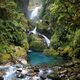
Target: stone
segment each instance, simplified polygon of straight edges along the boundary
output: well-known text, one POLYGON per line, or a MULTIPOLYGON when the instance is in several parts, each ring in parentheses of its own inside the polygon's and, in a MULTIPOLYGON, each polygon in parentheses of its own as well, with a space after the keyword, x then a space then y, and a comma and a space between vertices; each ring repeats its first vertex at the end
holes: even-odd
POLYGON ((60 78, 65 77, 65 74, 60 74, 59 76, 60 78))
POLYGON ((22 74, 17 74, 17 76, 15 77, 20 78, 24 78, 24 75, 22 74))
POLYGON ((24 75, 26 75, 28 72, 28 70, 24 69, 23 69, 21 73, 24 75))
POLYGON ((24 59, 18 59, 23 65, 27 65, 28 64, 26 60, 24 59))
POLYGON ((49 79, 56 80, 60 80, 60 76, 59 78, 58 75, 54 74, 51 74, 47 76, 49 79))
POLYGON ((77 74, 76 79, 79 80, 80 80, 80 74, 77 74))
POLYGON ((0 80, 4 80, 5 79, 1 76, 0 75, 0 80))
POLYGON ((73 67, 74 65, 74 63, 72 62, 71 63, 67 63, 66 62, 65 67, 73 67))
POLYGON ((45 80, 47 78, 40 76, 41 80, 45 80))
POLYGON ((4 71, 0 71, 0 76, 2 76, 6 74, 4 71))
POLYGON ((60 71, 59 74, 67 73, 67 70, 62 70, 64 71, 60 71))
POLYGON ((39 71, 39 69, 34 69, 34 72, 38 73, 39 71))

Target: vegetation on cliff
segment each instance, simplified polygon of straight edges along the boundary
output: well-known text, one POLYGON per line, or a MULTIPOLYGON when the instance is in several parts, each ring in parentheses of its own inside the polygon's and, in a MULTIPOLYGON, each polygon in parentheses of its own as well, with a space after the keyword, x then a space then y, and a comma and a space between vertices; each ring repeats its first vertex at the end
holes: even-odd
POLYGON ((80 6, 80 0, 46 0, 46 3, 44 4, 45 8, 45 12, 44 10, 42 17, 42 22, 39 22, 37 25, 41 26, 37 28, 40 29, 44 35, 49 36, 47 37, 51 38, 51 42, 50 47, 57 51, 60 55, 65 56, 65 57, 68 56, 72 58, 80 58, 80 39, 79 41, 80 37, 80 9, 79 4, 80 6))
POLYGON ((22 52, 19 56, 18 53, 20 53, 19 51, 17 54, 17 58, 18 57, 22 54, 26 52, 26 49, 28 49, 28 45, 26 31, 27 25, 27 21, 24 16, 24 14, 19 10, 21 10, 19 6, 19 4, 17 7, 17 2, 14 0, 0 0, 0 62, 10 60, 10 53, 12 53, 16 55, 15 52, 17 52, 17 50, 22 51, 22 52), (15 48, 18 47, 20 48, 15 48), (6 55, 8 56, 4 56, 5 55, 6 55), (4 59, 2 58, 4 57, 4 59))
MULTIPOLYGON (((51 55, 60 55, 66 57, 68 56, 74 59, 75 58, 80 58, 80 9, 79 4, 80 6, 80 1, 78 0, 71 0, 73 1, 67 0, 45 0, 47 1, 42 0, 43 10, 41 16, 40 14, 40 18, 43 20, 38 21, 36 25, 34 26, 37 26, 39 32, 43 34, 49 38, 50 38, 51 43, 50 44, 50 49, 51 50, 47 49, 43 52, 46 52, 51 55)), ((22 12, 21 8, 22 4, 17 0, 0 0, 0 54, 2 57, 2 53, 14 53, 16 49, 14 48, 17 46, 18 46, 24 49, 23 51, 27 49, 30 45, 30 49, 32 49, 38 51, 42 51, 47 47, 42 43, 44 43, 43 40, 38 37, 33 36, 33 37, 29 35, 28 38, 28 43, 27 40, 26 30, 31 28, 31 25, 30 25, 22 12), (29 44, 29 46, 27 45, 29 44)))

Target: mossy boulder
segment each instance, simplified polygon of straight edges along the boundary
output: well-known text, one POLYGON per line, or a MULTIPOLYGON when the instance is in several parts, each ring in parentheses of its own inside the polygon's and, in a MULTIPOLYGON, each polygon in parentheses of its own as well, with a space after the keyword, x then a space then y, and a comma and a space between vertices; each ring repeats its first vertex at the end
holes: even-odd
POLYGON ((30 34, 32 35, 28 36, 29 48, 30 49, 36 51, 42 51, 46 48, 45 44, 42 39, 42 37, 41 39, 38 35, 30 34))
POLYGON ((46 49, 44 50, 44 54, 53 56, 57 56, 59 53, 55 50, 51 48, 50 49, 46 49))
POLYGON ((43 51, 45 48, 45 46, 43 42, 39 40, 40 41, 32 41, 30 45, 30 49, 31 49, 35 51, 43 51))
POLYGON ((69 46, 66 46, 62 47, 58 47, 58 51, 60 56, 67 57, 72 57, 74 55, 73 52, 73 48, 69 46))

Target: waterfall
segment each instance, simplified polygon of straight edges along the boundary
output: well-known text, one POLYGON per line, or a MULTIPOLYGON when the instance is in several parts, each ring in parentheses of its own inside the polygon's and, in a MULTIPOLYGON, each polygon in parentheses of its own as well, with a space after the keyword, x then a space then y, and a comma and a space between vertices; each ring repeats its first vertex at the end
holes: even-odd
POLYGON ((44 39, 44 40, 49 48, 50 45, 50 40, 44 35, 42 35, 44 39))
POLYGON ((41 6, 35 7, 32 12, 30 16, 30 19, 34 19, 34 18, 38 17, 39 9, 41 9, 42 5, 41 6))
MULTIPOLYGON (((42 6, 41 0, 35 0, 37 1, 33 0, 21 0, 22 2, 23 11, 25 15, 25 16, 29 16, 29 20, 30 19, 34 22, 35 20, 35 24, 36 22, 39 17, 39 12, 40 14, 39 10, 43 7, 42 6), (31 4, 33 5, 30 5, 31 4), (29 9, 29 7, 30 7, 30 8, 29 9)), ((36 35, 40 35, 44 38, 44 42, 46 42, 46 43, 49 48, 50 42, 50 41, 45 35, 41 34, 36 31, 37 28, 35 27, 31 32, 30 30, 28 34, 34 33, 32 34, 36 35)))
POLYGON ((31 32, 30 30, 28 34, 32 34, 31 33, 35 35, 37 35, 38 34, 36 30, 38 28, 35 27, 31 32))
POLYGON ((44 39, 45 44, 46 43, 49 48, 50 44, 50 40, 44 35, 38 32, 37 31, 37 27, 35 27, 31 32, 30 30, 28 34, 29 34, 33 33, 31 34, 42 36, 44 39))

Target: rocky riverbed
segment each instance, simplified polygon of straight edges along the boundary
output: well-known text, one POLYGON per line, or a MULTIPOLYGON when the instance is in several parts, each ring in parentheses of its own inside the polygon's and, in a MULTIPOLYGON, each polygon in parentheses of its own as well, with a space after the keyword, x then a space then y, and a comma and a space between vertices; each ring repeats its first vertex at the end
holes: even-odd
POLYGON ((24 68, 22 65, 18 64, 16 65, 8 66, 4 67, 6 66, 0 66, 0 80, 44 80, 48 79, 49 80, 47 77, 47 75, 51 74, 52 72, 53 74, 53 70, 49 68, 44 69, 42 68, 36 69, 38 68, 34 69, 29 66, 24 68))
POLYGON ((12 65, 0 66, 0 80, 80 80, 80 62, 78 61, 74 61, 76 62, 71 62, 60 65, 56 65, 52 67, 51 65, 51 67, 46 64, 46 66, 45 64, 43 68, 43 65, 39 66, 33 66, 35 67, 28 65, 25 67, 23 65, 19 64, 12 65))

